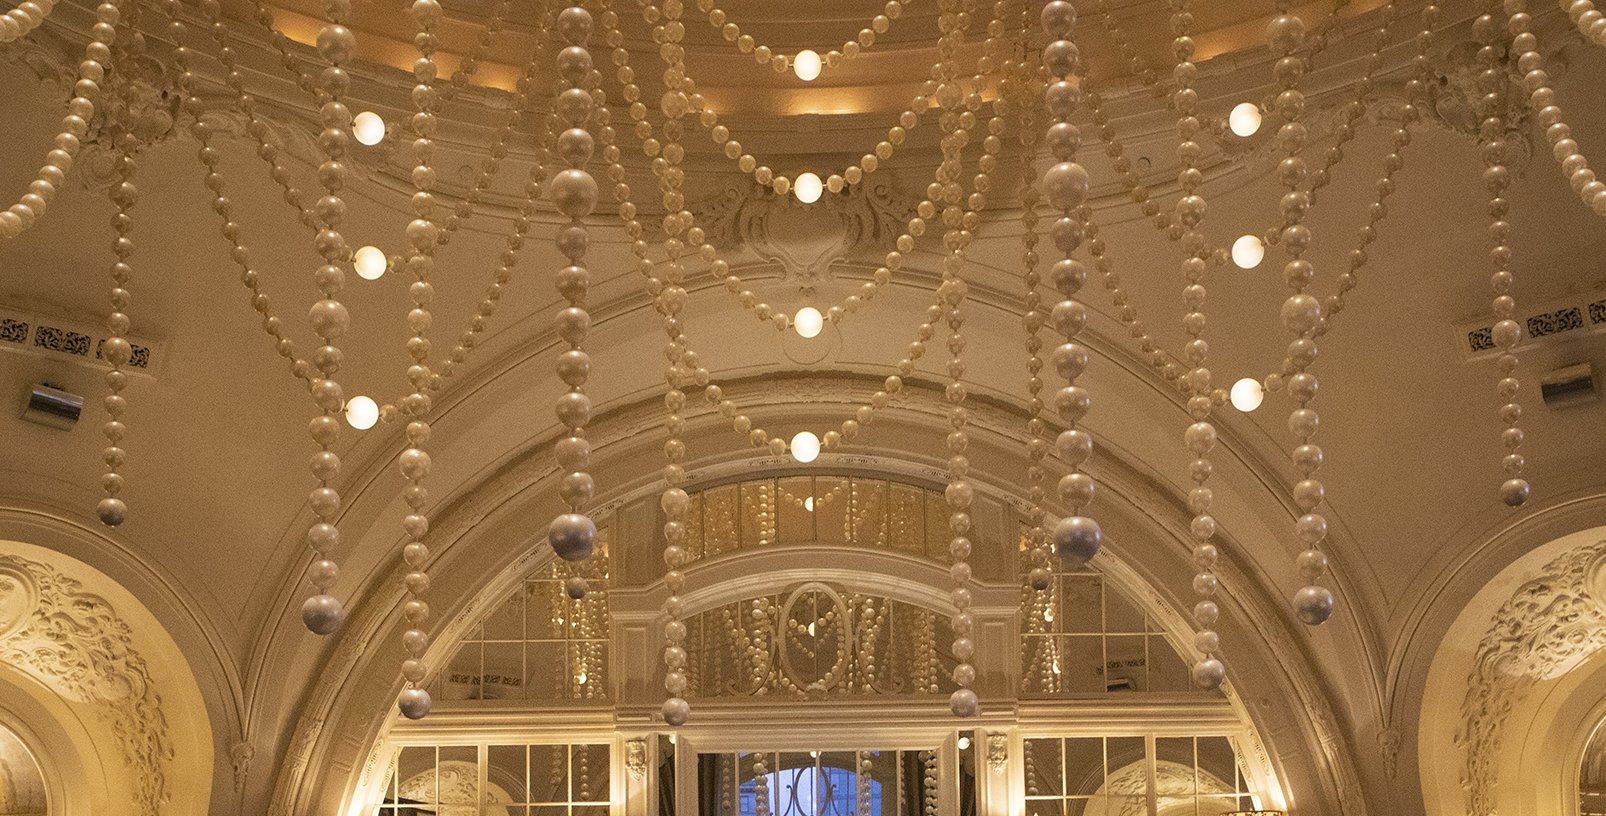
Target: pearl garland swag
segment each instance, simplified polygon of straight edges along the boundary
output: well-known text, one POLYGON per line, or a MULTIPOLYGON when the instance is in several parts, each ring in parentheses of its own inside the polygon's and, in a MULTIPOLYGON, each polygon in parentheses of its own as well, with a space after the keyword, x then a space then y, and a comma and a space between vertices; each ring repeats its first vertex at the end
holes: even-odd
MULTIPOLYGON (((947 349, 943 387, 954 636, 951 711, 962 718, 978 715, 969 537, 972 501, 965 322, 967 258, 1002 157, 1018 162, 1026 381, 1024 439, 1031 590, 1051 588, 1056 560, 1074 565, 1097 559, 1103 539, 1094 511, 1092 396, 1080 380, 1097 359, 1080 339, 1089 315, 1081 294, 1092 267, 1142 354, 1182 396, 1187 420, 1177 423, 1185 455, 1196 594, 1193 682, 1214 689, 1227 679, 1219 634, 1218 523, 1211 513, 1215 410, 1226 403, 1205 338, 1208 275, 1228 262, 1225 243, 1206 236, 1205 141, 1224 137, 1224 123, 1200 110, 1191 0, 1170 0, 1173 65, 1169 79, 1144 64, 1102 0, 1088 4, 1139 82, 1177 114, 1178 194, 1169 208, 1137 177, 1097 92, 1088 91, 1076 2, 994 0, 984 21, 976 0, 936 0, 939 35, 931 77, 861 158, 837 170, 786 176, 750 153, 702 96, 685 60, 687 0, 635 0, 662 62, 663 97, 646 103, 612 0, 540 5, 538 43, 468 195, 443 212, 432 162, 442 108, 472 76, 510 10, 505 0, 448 83, 438 82, 436 27, 447 12, 439 0, 412 0, 408 13, 416 30, 409 143, 412 191, 403 250, 384 265, 408 276, 406 391, 379 412, 402 428, 405 445, 397 458, 403 502, 401 714, 419 719, 431 709, 427 683, 431 430, 434 395, 468 356, 496 309, 542 197, 562 218, 550 237, 563 262, 550 278, 564 305, 551 317, 561 344, 553 368, 563 387, 553 406, 563 431, 552 447, 563 510, 547 526, 547 542, 559 559, 582 563, 596 547, 591 460, 590 244, 602 187, 591 168, 599 166, 665 337, 663 510, 665 722, 676 727, 689 721, 685 610, 688 491, 686 428, 700 390, 706 407, 729 422, 733 445, 810 461, 777 430, 761 427, 714 380, 685 330, 689 277, 705 269, 747 312, 785 332, 791 310, 761 301, 712 244, 686 204, 686 139, 701 128, 738 171, 776 195, 788 195, 805 175, 828 194, 838 194, 894 160, 910 130, 929 120, 940 135, 940 158, 921 199, 877 270, 851 295, 814 316, 835 323, 866 307, 928 237, 941 251, 941 277, 906 349, 893 353, 882 388, 814 440, 828 451, 851 445, 886 411, 909 397, 904 384, 935 339, 947 349), (448 355, 431 358, 435 255, 490 190, 523 113, 539 122, 525 196, 477 312, 448 355), (1116 271, 1114 254, 1094 223, 1081 127, 1096 126, 1107 159, 1136 206, 1180 252, 1184 344, 1173 354, 1148 335, 1116 271), (648 160, 664 215, 650 234, 627 178, 615 115, 648 160), (964 40, 982 22, 986 39, 971 71, 964 40), (554 81, 547 110, 525 110, 546 85, 554 81), (611 69, 593 64, 592 40, 608 48, 611 69), (1053 258, 1038 256, 1044 216, 1053 258), (1051 474, 1062 518, 1050 517, 1051 474)), ((308 578, 302 621, 317 635, 339 630, 347 610, 337 597, 341 466, 337 448, 347 401, 337 376, 347 362, 338 344, 354 317, 339 299, 356 256, 344 235, 354 118, 348 98, 357 37, 347 26, 352 0, 324 0, 313 71, 276 30, 266 4, 255 6, 286 69, 316 107, 319 195, 313 201, 294 186, 238 65, 218 0, 197 0, 224 75, 219 80, 285 202, 312 233, 314 289, 306 325, 319 341, 304 359, 264 293, 222 173, 220 157, 179 0, 146 0, 163 12, 181 103, 211 202, 264 332, 313 402, 308 578)), ((1392 1, 1382 10, 1364 77, 1318 170, 1309 170, 1306 98, 1300 86, 1349 0, 1335 0, 1331 15, 1311 34, 1289 0, 1273 0, 1267 35, 1276 90, 1265 114, 1276 123, 1281 219, 1263 243, 1281 246, 1288 294, 1278 317, 1291 338, 1282 360, 1260 381, 1291 399, 1295 563, 1306 584, 1294 593, 1293 614, 1316 626, 1335 611, 1322 545, 1327 535, 1312 365, 1374 243, 1431 79, 1427 60, 1440 7, 1425 3, 1404 108, 1357 243, 1330 296, 1316 297, 1309 212, 1361 123, 1397 14, 1392 1)), ((1507 54, 1566 179, 1587 206, 1606 216, 1606 194, 1561 116, 1524 0, 1486 1, 1474 23, 1489 230, 1503 480, 1496 496, 1512 508, 1528 501, 1515 350, 1519 344, 1507 188, 1507 54)), ((61 128, 28 190, 0 216, 0 240, 15 238, 43 217, 88 135, 109 69, 142 49, 140 4, 110 0, 100 4, 61 128)), ((140 143, 132 134, 114 133, 113 231, 102 489, 96 515, 110 527, 126 521, 123 478, 133 213, 140 143)), ((716 0, 696 0, 694 8, 738 50, 777 70, 834 67, 868 48, 901 17, 909 0, 890 0, 841 48, 789 56, 752 38, 716 0)), ((0 16, 0 44, 26 36, 51 13, 53 0, 27 0, 0 16)), ((1561 0, 1561 7, 1589 41, 1606 46, 1606 19, 1590 0, 1561 0)), ((577 600, 589 590, 577 566, 565 588, 577 600)))

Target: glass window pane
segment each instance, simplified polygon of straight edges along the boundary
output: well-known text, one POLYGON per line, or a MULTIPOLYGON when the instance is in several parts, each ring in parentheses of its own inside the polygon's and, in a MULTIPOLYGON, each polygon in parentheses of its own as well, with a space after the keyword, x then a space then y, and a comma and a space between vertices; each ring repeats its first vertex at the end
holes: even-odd
POLYGON ((571 747, 571 802, 606 802, 609 798, 609 750, 607 745, 577 745, 571 747))
POLYGON ((522 696, 523 678, 523 646, 517 642, 499 642, 491 641, 484 644, 484 654, 481 699, 517 699, 522 696))
POLYGON ((778 542, 789 544, 807 543, 814 540, 814 518, 819 500, 814 494, 813 477, 804 476, 778 479, 775 505, 777 536, 778 542))
POLYGON ((1105 595, 1105 624, 1107 633, 1131 633, 1138 634, 1145 633, 1145 616, 1141 608, 1118 589, 1107 585, 1105 595))
POLYGON ((1099 792, 1105 781, 1104 752, 1103 740, 1099 738, 1074 738, 1065 740, 1066 762, 1066 793, 1073 795, 1091 795, 1099 792))
POLYGON ((404 747, 401 751, 398 760, 397 777, 400 781, 398 786, 397 799, 402 803, 434 804, 438 802, 436 772, 436 750, 432 747, 404 747))
POLYGON ((520 641, 524 636, 524 622, 523 593, 515 593, 513 597, 493 609, 483 622, 483 638, 488 640, 520 641))
POLYGON ((462 645, 455 654, 445 671, 438 677, 431 694, 440 700, 482 699, 481 679, 482 669, 481 663, 482 651, 481 644, 477 642, 470 642, 462 645))
POLYGON ((1229 739, 1225 737, 1200 737, 1196 743, 1199 792, 1205 794, 1223 794, 1241 792, 1237 786, 1238 778, 1238 764, 1235 752, 1229 739))
POLYGON ((493 745, 488 747, 488 760, 486 802, 498 802, 529 803, 527 777, 527 748, 521 745, 493 745))
POLYGON ((1098 633, 1102 631, 1101 577, 1096 575, 1070 575, 1059 579, 1060 601, 1057 618, 1060 631, 1067 633, 1098 633))
POLYGON ((1148 655, 1149 691, 1158 692, 1175 692, 1195 690, 1191 683, 1190 668, 1171 646, 1164 636, 1151 635, 1148 640, 1148 655))
POLYGON ((1058 796, 1064 793, 1063 784, 1063 765, 1061 740, 1050 738, 1034 738, 1025 740, 1024 753, 1027 768, 1026 781, 1027 796, 1058 796))
POLYGON ((1142 635, 1111 635, 1105 641, 1106 691, 1148 691, 1146 646, 1147 637, 1142 635))
POLYGON ((1062 637, 1062 646, 1059 677, 1061 690, 1068 693, 1092 693, 1105 692, 1103 639, 1096 635, 1082 635, 1062 637))

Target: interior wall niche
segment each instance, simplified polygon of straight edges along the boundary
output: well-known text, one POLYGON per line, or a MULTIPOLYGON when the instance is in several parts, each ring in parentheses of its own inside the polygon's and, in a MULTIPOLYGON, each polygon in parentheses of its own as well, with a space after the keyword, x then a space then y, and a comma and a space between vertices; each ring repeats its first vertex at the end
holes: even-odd
POLYGON ((204 811, 211 793, 213 748, 210 727, 197 683, 177 645, 141 601, 105 574, 52 550, 0 539, 0 816, 63 816, 107 812, 146 816, 204 811), (22 758, 28 757, 37 771, 28 772, 22 758), (24 728, 19 737, 12 725, 24 728))

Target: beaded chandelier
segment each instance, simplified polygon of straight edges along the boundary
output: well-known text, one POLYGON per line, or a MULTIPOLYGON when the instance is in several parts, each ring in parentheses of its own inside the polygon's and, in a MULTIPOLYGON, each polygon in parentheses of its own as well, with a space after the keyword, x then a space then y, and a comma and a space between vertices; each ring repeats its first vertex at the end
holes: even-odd
MULTIPOLYGON (((1212 512, 1213 412, 1228 403, 1253 409, 1267 390, 1288 394, 1298 570, 1306 582, 1292 593, 1296 617, 1314 627, 1333 615, 1334 595, 1322 582, 1328 569, 1315 363, 1319 345, 1363 271, 1427 98, 1440 7, 1430 0, 1416 10, 1412 75, 1365 223, 1332 294, 1315 295, 1309 213, 1343 158, 1404 15, 1391 0, 1379 11, 1366 71, 1324 157, 1311 157, 1303 79, 1327 41, 1335 15, 1313 31, 1286 0, 1276 0, 1266 32, 1275 90, 1267 105, 1241 104, 1222 120, 1199 110, 1193 0, 1171 0, 1171 78, 1142 59, 1101 0, 999 0, 983 11, 976 0, 937 0, 937 59, 929 79, 878 140, 853 163, 785 177, 750 152, 704 98, 685 62, 685 0, 637 0, 629 5, 650 30, 662 71, 662 98, 645 100, 613 0, 539 5, 537 46, 513 91, 471 194, 449 205, 436 192, 435 142, 441 106, 469 76, 510 9, 507 0, 448 82, 437 61, 441 0, 412 0, 411 212, 401 254, 354 246, 343 236, 353 140, 370 145, 384 137, 384 120, 347 104, 357 37, 347 25, 352 0, 327 0, 315 44, 322 69, 310 74, 263 4, 256 9, 286 67, 317 111, 318 191, 294 187, 229 45, 242 22, 226 19, 217 0, 108 0, 100 4, 62 125, 33 183, 0 217, 0 239, 16 238, 45 216, 95 120, 109 73, 144 53, 147 30, 170 42, 181 103, 211 203, 263 329, 311 398, 310 587, 302 619, 319 636, 337 631, 346 613, 336 597, 341 424, 402 423, 407 444, 399 456, 405 586, 401 714, 426 716, 429 494, 430 442, 434 394, 466 359, 501 298, 542 202, 560 216, 550 235, 563 265, 546 271, 563 303, 551 323, 562 343, 552 365, 564 388, 553 408, 562 430, 553 447, 564 510, 546 527, 551 550, 565 562, 584 562, 597 544, 588 424, 592 419, 588 253, 600 203, 609 198, 665 333, 661 485, 666 723, 679 727, 690 718, 686 651, 687 413, 698 396, 723 417, 742 445, 808 463, 823 449, 851 447, 878 413, 894 405, 934 339, 945 352, 948 539, 953 584, 951 712, 962 718, 978 715, 973 637, 967 367, 967 253, 989 205, 1017 202, 1026 377, 1018 396, 1032 591, 1049 588, 1055 559, 1084 563, 1101 550, 1095 481, 1084 469, 1096 451, 1085 422, 1095 408, 1082 376, 1100 361, 1079 339, 1090 317, 1083 290, 1092 276, 1109 292, 1122 324, 1183 400, 1194 564, 1195 684, 1213 690, 1226 679, 1218 627, 1218 523, 1212 512), (793 311, 762 302, 713 243, 686 202, 686 141, 701 129, 752 183, 807 205, 846 192, 897 159, 911 129, 937 129, 941 156, 920 200, 868 280, 837 303, 793 311), (786 437, 755 422, 715 381, 686 332, 689 269, 705 269, 757 320, 810 338, 865 311, 922 242, 940 245, 941 271, 912 340, 875 393, 830 427, 786 437), (223 171, 193 59, 202 47, 216 55, 225 87, 270 176, 311 236, 317 298, 305 308, 317 345, 304 356, 264 292, 223 171), (538 154, 493 279, 468 329, 447 354, 432 350, 435 254, 479 204, 527 106, 546 95, 533 143, 538 154), (1120 280, 1090 204, 1083 129, 1091 126, 1136 206, 1180 252, 1183 347, 1167 349, 1147 333, 1120 280), (1273 246, 1284 253, 1286 357, 1274 371, 1227 386, 1210 369, 1205 289, 1213 269, 1256 265, 1273 246), (1167 204, 1153 196, 1128 158, 1080 58, 1078 10, 1096 12, 1129 63, 1176 119, 1177 195, 1167 204), (368 280, 388 271, 409 276, 407 393, 386 404, 346 395, 337 377, 353 315, 340 298, 349 270, 368 280), (1257 131, 1263 119, 1274 127, 1281 223, 1223 246, 1207 238, 1202 140, 1257 131), (622 131, 645 159, 658 186, 659 224, 643 223, 644 197, 627 183, 622 131), (1018 166, 1023 183, 1011 195, 994 185, 1002 161, 1018 166), (1050 490, 1066 514, 1050 517, 1050 490)), ((1503 470, 1497 500, 1516 508, 1528 500, 1514 349, 1519 345, 1509 221, 1508 119, 1525 104, 1544 129, 1563 174, 1586 206, 1606 217, 1606 192, 1562 119, 1524 0, 1482 1, 1474 25, 1488 232, 1503 470)), ((106 375, 101 521, 117 527, 131 511, 122 498, 130 314, 140 134, 110 133, 116 153, 106 375)), ((712 0, 697 0, 696 9, 739 52, 807 82, 870 49, 902 17, 906 0, 887 1, 853 38, 823 53, 760 43, 712 0)), ((0 44, 27 36, 52 13, 52 0, 27 0, 0 17, 0 44)), ((1562 8, 1591 42, 1606 46, 1606 17, 1588 0, 1562 0, 1562 8)), ((589 591, 578 567, 564 584, 573 599, 589 591)))

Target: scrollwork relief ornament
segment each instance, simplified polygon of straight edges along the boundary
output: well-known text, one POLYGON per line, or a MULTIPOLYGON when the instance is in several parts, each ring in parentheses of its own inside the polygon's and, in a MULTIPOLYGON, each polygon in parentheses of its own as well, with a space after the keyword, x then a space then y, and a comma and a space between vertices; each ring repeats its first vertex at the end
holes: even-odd
POLYGON ((81 583, 45 564, 10 555, 0 555, 0 662, 29 675, 70 701, 90 705, 114 736, 127 766, 134 770, 135 788, 128 812, 156 816, 168 800, 167 771, 175 754, 162 704, 146 662, 135 647, 131 629, 104 598, 84 590, 81 583))
POLYGON ((766 187, 739 182, 693 205, 692 211, 707 233, 709 242, 722 250, 749 249, 763 261, 781 266, 784 281, 808 289, 831 279, 831 266, 868 250, 890 250, 906 222, 915 214, 913 203, 888 181, 879 180, 851 186, 839 194, 828 194, 813 204, 803 204, 791 195, 779 195, 766 187))
MULTIPOLYGON (((1427 88, 1426 121, 1434 123, 1445 129, 1474 140, 1480 138, 1481 107, 1483 94, 1477 81, 1481 67, 1476 60, 1479 44, 1467 41, 1457 44, 1439 58, 1427 88)), ((1509 88, 1504 95, 1507 107, 1503 117, 1507 125, 1506 135, 1508 167, 1519 175, 1525 170, 1533 152, 1527 95, 1523 90, 1516 68, 1508 55, 1501 55, 1500 64, 1506 71, 1509 88)))
POLYGON ((1002 773, 1006 771, 1008 766, 1009 744, 1008 734, 990 733, 986 735, 986 760, 989 770, 995 773, 1002 773))
POLYGON ((626 741, 625 766, 631 780, 639 783, 645 779, 647 770, 647 759, 646 742, 644 738, 633 738, 626 741))
POLYGON ((1547 563, 1535 577, 1518 587, 1498 610, 1475 652, 1455 742, 1467 755, 1462 783, 1470 816, 1489 816, 1494 813, 1496 771, 1506 723, 1526 700, 1538 682, 1560 677, 1606 646, 1606 601, 1596 594, 1602 564, 1606 562, 1606 540, 1575 549, 1547 563))

